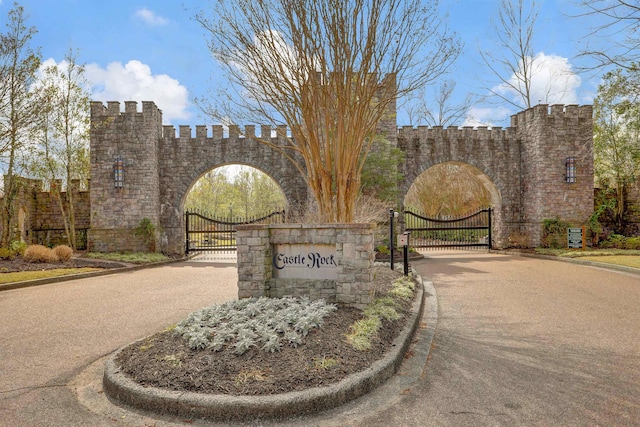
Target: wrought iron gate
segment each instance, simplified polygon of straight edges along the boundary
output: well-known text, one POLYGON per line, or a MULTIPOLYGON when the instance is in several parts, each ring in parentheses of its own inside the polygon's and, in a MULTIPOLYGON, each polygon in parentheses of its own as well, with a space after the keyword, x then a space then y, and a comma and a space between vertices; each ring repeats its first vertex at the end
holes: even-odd
POLYGON ((405 229, 410 232, 410 246, 416 248, 455 248, 486 247, 491 249, 491 209, 489 208, 463 217, 450 219, 441 219, 429 218, 408 210, 404 210, 405 229))
POLYGON ((236 229, 237 225, 262 223, 266 224, 271 223, 285 222, 285 210, 280 211, 275 211, 262 217, 238 218, 233 218, 211 217, 201 212, 187 211, 185 214, 186 238, 186 253, 195 252, 231 252, 236 251, 236 229))

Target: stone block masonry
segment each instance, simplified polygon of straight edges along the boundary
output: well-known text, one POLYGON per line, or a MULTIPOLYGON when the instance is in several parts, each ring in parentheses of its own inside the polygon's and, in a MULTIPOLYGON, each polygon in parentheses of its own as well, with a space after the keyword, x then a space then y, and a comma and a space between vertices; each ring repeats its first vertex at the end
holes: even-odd
MULTIPOLYGON (((162 126, 162 112, 151 102, 143 102, 140 113, 136 102, 125 102, 124 112, 120 112, 120 104, 93 102, 91 106, 91 227, 88 240, 92 250, 108 251, 131 250, 144 245, 130 233, 145 216, 161 229, 155 246, 167 254, 184 254, 185 240, 183 204, 187 194, 196 181, 209 170, 229 164, 247 165, 263 171, 276 181, 285 193, 290 211, 305 205, 309 192, 302 173, 283 155, 259 140, 282 146, 286 127, 260 126, 246 126, 243 131, 237 126, 230 126, 226 135, 221 126, 201 126, 196 126, 194 135, 190 126, 179 126, 178 136, 173 126, 162 126), (114 186, 114 163, 117 158, 123 161, 124 179, 121 189, 114 186)), ((511 234, 522 233, 530 236, 529 246, 537 246, 540 241, 543 220, 557 217, 578 226, 584 225, 593 211, 593 123, 591 106, 561 105, 539 105, 511 117, 511 126, 505 129, 481 127, 476 128, 408 127, 396 128, 391 115, 381 124, 380 132, 384 132, 391 143, 405 152, 405 163, 401 166, 403 178, 399 184, 400 202, 418 176, 436 164, 452 162, 471 167, 492 195, 493 219, 493 248, 508 247, 511 234), (566 158, 575 159, 576 182, 566 182, 566 158)))
POLYGON ((474 169, 491 194, 494 211, 493 247, 500 248, 508 246, 509 236, 515 232, 525 233, 530 236, 530 246, 537 246, 540 242, 542 220, 557 217, 578 226, 585 224, 593 211, 594 180, 593 175, 593 126, 591 106, 563 105, 538 105, 511 117, 511 127, 504 129, 497 127, 459 128, 425 127, 404 127, 399 130, 398 145, 405 153, 406 159, 403 171, 404 179, 400 184, 402 195, 406 194, 419 175, 435 165, 450 162, 461 163, 474 169), (576 181, 571 183, 566 182, 566 159, 574 157, 576 168, 576 181))
POLYGON ((262 297, 306 296, 312 299, 324 299, 329 302, 360 308, 364 308, 371 302, 373 281, 374 251, 374 225, 370 224, 273 224, 269 225, 248 225, 238 226, 237 239, 238 253, 238 298, 262 297), (275 268, 299 268, 285 278, 278 277, 275 268), (288 254, 278 258, 278 252, 284 246, 293 250, 293 255, 288 254), (315 252, 320 247, 329 252, 315 252))
POLYGON ((188 192, 199 178, 211 169, 230 164, 239 164, 254 167, 266 173, 280 185, 291 208, 304 205, 307 195, 307 186, 299 171, 286 157, 263 144, 258 139, 276 140, 286 133, 286 129, 275 130, 269 126, 262 126, 258 137, 255 126, 247 126, 242 134, 238 126, 230 126, 226 138, 222 126, 212 126, 210 135, 206 126, 196 126, 194 138, 191 126, 179 126, 178 136, 174 126, 162 125, 162 112, 151 102, 143 102, 140 113, 136 102, 125 102, 125 111, 121 112, 119 102, 109 102, 106 107, 100 102, 91 102, 91 228, 89 238, 93 250, 116 251, 145 245, 130 232, 144 217, 149 218, 160 230, 156 247, 167 254, 183 254, 185 250, 185 237, 183 205, 188 192), (114 188, 114 162, 122 158, 124 181, 121 188, 114 188))

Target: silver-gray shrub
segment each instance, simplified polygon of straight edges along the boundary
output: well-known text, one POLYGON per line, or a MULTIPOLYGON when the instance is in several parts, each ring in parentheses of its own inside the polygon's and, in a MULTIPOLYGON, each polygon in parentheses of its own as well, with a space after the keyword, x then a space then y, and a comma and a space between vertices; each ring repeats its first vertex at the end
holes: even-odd
POLYGON ((338 308, 334 304, 328 304, 323 300, 312 301, 307 298, 270 298, 262 297, 238 300, 212 306, 191 314, 175 326, 174 333, 186 340, 192 350, 201 350, 207 348, 220 351, 229 346, 233 347, 233 352, 238 355, 244 354, 249 348, 256 347, 268 352, 279 352, 285 344, 293 348, 303 344, 303 339, 312 329, 321 327, 325 317, 338 308))

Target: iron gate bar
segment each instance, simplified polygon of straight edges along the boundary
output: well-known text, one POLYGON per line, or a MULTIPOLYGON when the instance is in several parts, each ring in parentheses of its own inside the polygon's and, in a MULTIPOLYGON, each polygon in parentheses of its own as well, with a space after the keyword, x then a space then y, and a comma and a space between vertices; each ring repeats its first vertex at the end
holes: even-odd
POLYGON ((412 232, 412 246, 418 248, 438 248, 487 247, 491 250, 491 209, 487 208, 462 217, 450 219, 430 218, 407 209, 404 211, 405 217, 406 231, 412 232), (485 230, 487 233, 477 233, 478 230, 485 230))
POLYGON ((285 222, 285 210, 279 210, 261 217, 239 218, 212 218, 199 212, 189 211, 185 211, 186 242, 185 247, 185 253, 196 252, 232 252, 238 249, 235 243, 236 225, 252 224, 264 222, 272 223, 271 219, 276 216, 280 217, 281 222, 285 222), (220 240, 232 242, 231 244, 215 244, 220 240), (211 229, 212 224, 214 227, 221 226, 223 230, 215 229, 211 229))

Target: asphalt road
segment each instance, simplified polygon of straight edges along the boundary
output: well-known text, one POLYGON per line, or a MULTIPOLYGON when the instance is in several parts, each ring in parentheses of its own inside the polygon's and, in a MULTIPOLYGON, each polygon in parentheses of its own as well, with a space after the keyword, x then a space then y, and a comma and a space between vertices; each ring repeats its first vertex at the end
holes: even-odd
POLYGON ((128 424, 127 418, 112 419, 96 416, 79 404, 73 391, 68 385, 82 370, 97 360, 123 346, 161 330, 185 317, 188 313, 215 303, 237 298, 237 272, 236 267, 189 262, 136 271, 8 291, 0 292, 0 426, 95 426, 128 424))
POLYGON ((415 266, 422 275, 433 280, 438 295, 439 309, 438 323, 424 377, 403 399, 402 403, 380 415, 367 416, 353 425, 364 426, 640 426, 640 275, 614 272, 562 262, 503 255, 435 252, 415 266))
MULTIPOLYGON (((433 281, 438 295, 438 319, 430 355, 417 382, 394 395, 376 396, 377 402, 358 401, 320 416, 290 423, 286 425, 419 426, 592 426, 640 425, 640 275, 606 270, 555 261, 485 253, 434 252, 413 265, 422 276, 433 281)), ((17 290, 0 292, 0 426, 161 426, 182 424, 181 420, 157 420, 112 406, 102 397, 91 405, 81 404, 76 395, 84 382, 92 382, 98 396, 100 360, 120 347, 169 326, 198 308, 235 298, 237 292, 235 267, 193 262, 17 290)))

